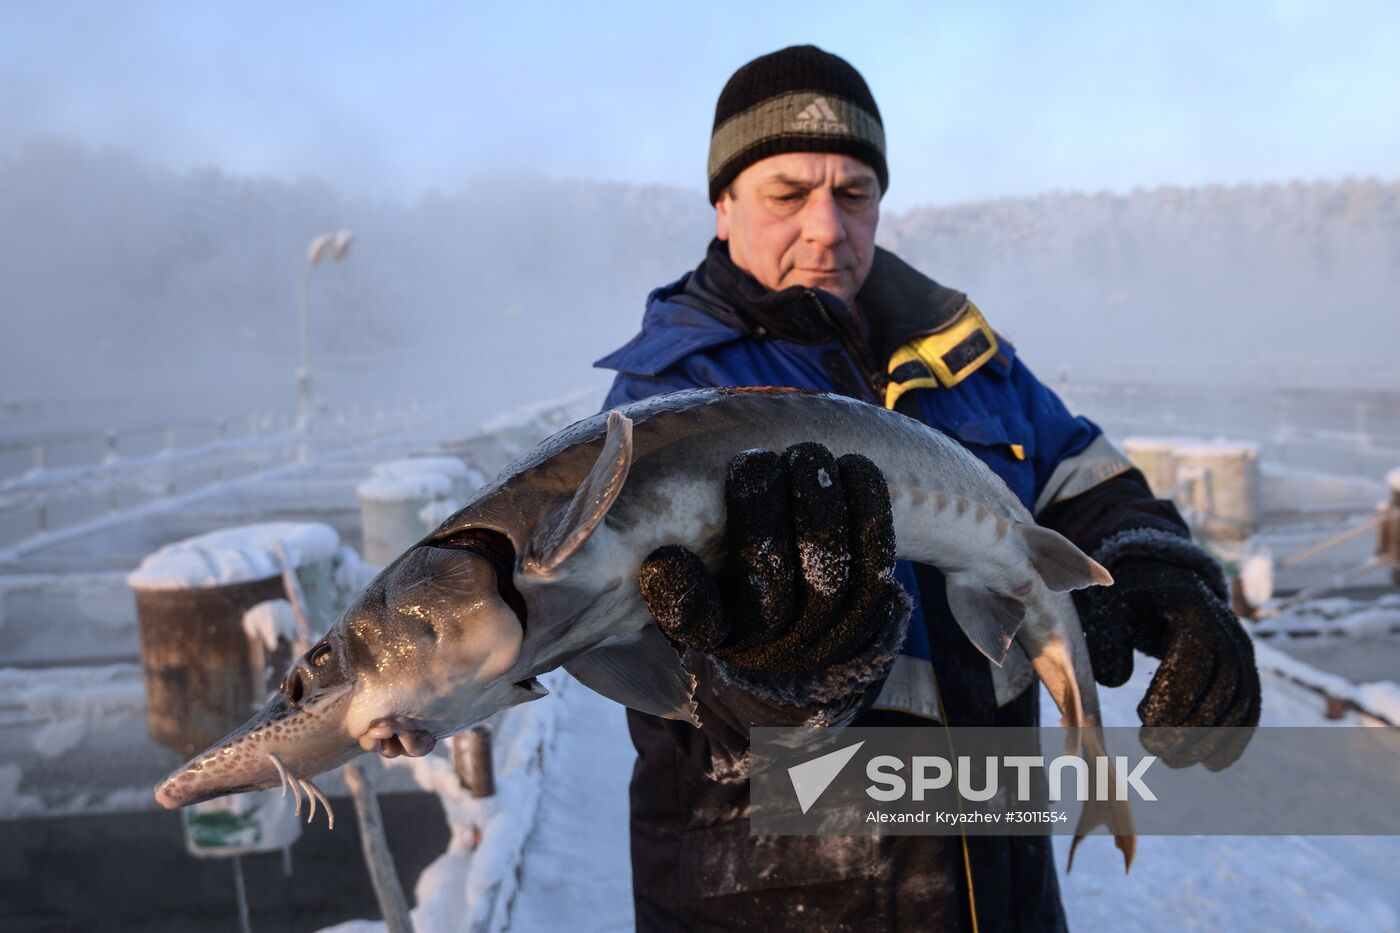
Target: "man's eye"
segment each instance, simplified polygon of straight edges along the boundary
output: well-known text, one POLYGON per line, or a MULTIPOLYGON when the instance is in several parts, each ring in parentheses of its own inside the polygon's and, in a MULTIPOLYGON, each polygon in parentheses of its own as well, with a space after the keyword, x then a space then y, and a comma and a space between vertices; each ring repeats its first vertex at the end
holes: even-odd
POLYGON ((800 200, 802 196, 800 193, 787 193, 785 194, 775 195, 774 200, 783 203, 794 203, 800 200))

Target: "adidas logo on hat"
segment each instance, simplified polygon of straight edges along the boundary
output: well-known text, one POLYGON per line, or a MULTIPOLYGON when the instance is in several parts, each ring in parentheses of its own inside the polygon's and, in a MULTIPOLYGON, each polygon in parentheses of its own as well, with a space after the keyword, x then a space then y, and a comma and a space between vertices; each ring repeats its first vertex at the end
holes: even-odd
POLYGON ((845 122, 841 121, 825 97, 819 97, 814 100, 794 118, 792 129, 797 132, 818 133, 850 133, 849 128, 845 122))

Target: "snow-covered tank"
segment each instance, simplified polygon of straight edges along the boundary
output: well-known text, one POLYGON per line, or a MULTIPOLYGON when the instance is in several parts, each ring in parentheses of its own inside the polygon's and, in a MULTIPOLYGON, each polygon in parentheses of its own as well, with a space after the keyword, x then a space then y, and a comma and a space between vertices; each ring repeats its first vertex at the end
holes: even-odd
POLYGON ((1173 495, 1177 485, 1177 470, 1176 447, 1180 440, 1167 437, 1130 436, 1124 440, 1124 451, 1135 466, 1142 472, 1154 494, 1165 498, 1173 495))
POLYGON ((241 724, 265 700, 267 684, 264 672, 269 666, 279 674, 288 664, 297 632, 288 630, 289 615, 274 602, 287 599, 283 576, 283 560, 294 571, 313 631, 321 629, 337 608, 336 565, 341 549, 337 532, 320 523, 277 522, 232 527, 175 542, 149 555, 127 579, 135 597, 146 688, 148 728, 153 739, 184 756, 193 755, 241 724))
POLYGON ((1253 442, 1219 439, 1179 443, 1175 449, 1177 483, 1181 486, 1181 502, 1191 511, 1206 537, 1227 540, 1244 540, 1258 528, 1260 512, 1259 499, 1260 480, 1259 445, 1253 442))
POLYGON ((451 457, 416 457, 381 463, 372 468, 372 477, 357 488, 361 509, 365 562, 377 566, 385 566, 457 510, 480 480, 462 461, 451 457))

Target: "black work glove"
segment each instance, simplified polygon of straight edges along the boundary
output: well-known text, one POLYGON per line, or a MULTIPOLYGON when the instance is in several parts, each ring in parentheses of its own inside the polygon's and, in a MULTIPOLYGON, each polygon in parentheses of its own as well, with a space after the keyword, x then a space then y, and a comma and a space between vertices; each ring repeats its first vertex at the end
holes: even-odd
POLYGON ((837 460, 822 444, 806 443, 790 447, 783 455, 759 450, 742 452, 731 460, 725 486, 727 565, 713 578, 697 555, 676 544, 656 549, 642 564, 639 588, 654 618, 672 640, 742 670, 772 674, 799 674, 852 661, 901 635, 910 610, 909 599, 893 576, 895 553, 891 509, 885 480, 877 467, 861 455, 846 455, 837 460))
POLYGON ((1252 734, 1250 730, 1218 727, 1254 727, 1260 720, 1261 689, 1251 640, 1229 606, 1198 571, 1152 558, 1125 557, 1110 567, 1115 584, 1075 592, 1096 680, 1107 687, 1121 686, 1132 674, 1134 648, 1161 661, 1138 708, 1144 747, 1171 767, 1183 767, 1200 762, 1215 772, 1236 761, 1252 734))

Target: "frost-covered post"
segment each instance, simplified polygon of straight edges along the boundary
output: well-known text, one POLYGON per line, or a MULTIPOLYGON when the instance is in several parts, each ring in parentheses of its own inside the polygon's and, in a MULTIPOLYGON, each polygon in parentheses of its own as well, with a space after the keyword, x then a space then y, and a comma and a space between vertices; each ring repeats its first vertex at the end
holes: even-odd
POLYGON ((462 787, 476 798, 489 797, 495 795, 493 759, 491 746, 492 731, 489 725, 479 724, 450 738, 453 765, 462 787))
POLYGON ((224 419, 220 419, 216 424, 215 435, 215 446, 219 454, 215 457, 214 474, 216 480, 222 480, 223 476, 222 469, 224 444, 227 438, 227 424, 224 419))
MULTIPOLYGON (((352 234, 346 229, 335 233, 318 235, 310 241, 307 253, 307 264, 302 277, 300 297, 300 365, 297 371, 298 395, 298 427, 304 430, 309 426, 312 413, 313 390, 309 356, 309 284, 313 270, 326 257, 338 262, 346 255, 352 241, 352 234)), ((302 452, 304 458, 304 446, 302 452)))
MULTIPOLYGON (((112 467, 118 462, 118 436, 116 431, 110 429, 104 432, 104 450, 102 462, 105 466, 112 467)), ((116 511, 118 504, 117 488, 115 482, 108 484, 106 489, 107 509, 108 513, 116 511)))
MULTIPOLYGON (((167 456, 173 455, 177 445, 177 428, 173 424, 166 427, 164 433, 164 443, 161 453, 167 456)), ((169 496, 175 495, 176 487, 175 467, 172 462, 162 465, 165 472, 164 495, 169 496)))
POLYGON ((1381 514, 1378 520, 1377 535, 1376 560, 1389 566, 1392 580, 1400 587, 1400 467, 1388 471, 1386 479, 1390 494, 1390 500, 1382 505, 1381 514))
POLYGON ((390 933, 413 933, 414 927, 408 905, 385 836, 381 812, 372 786, 366 774, 356 762, 344 765, 343 775, 350 790, 361 829, 362 850, 381 912, 390 933))
POLYGON ((1357 401, 1355 407, 1355 471, 1359 474, 1364 472, 1365 460, 1365 455, 1369 447, 1369 436, 1367 426, 1367 405, 1365 401, 1357 401))

